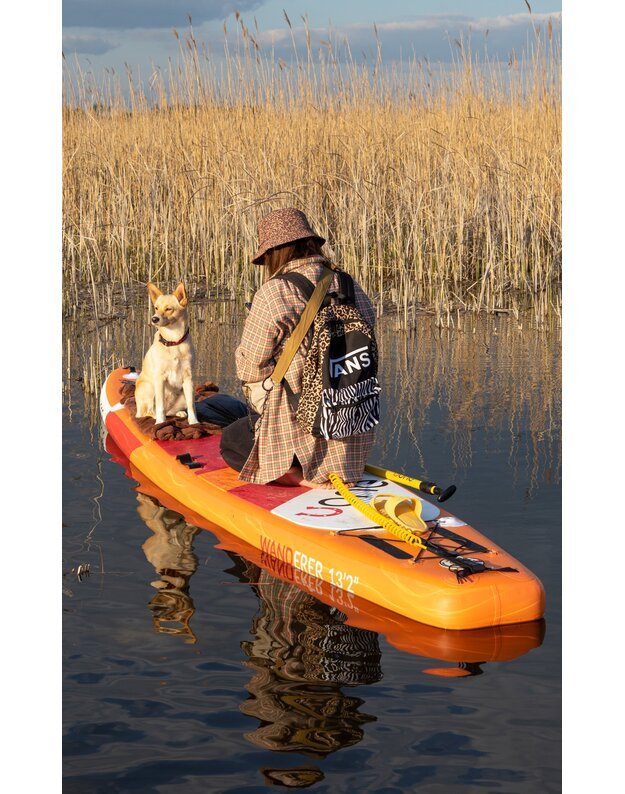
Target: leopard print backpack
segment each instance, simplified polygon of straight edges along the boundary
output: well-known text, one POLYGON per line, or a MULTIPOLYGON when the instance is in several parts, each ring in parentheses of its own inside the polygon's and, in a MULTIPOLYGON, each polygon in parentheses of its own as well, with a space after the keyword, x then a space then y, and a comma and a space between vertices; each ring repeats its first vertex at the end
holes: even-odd
MULTIPOLYGON (((381 389, 377 378, 378 350, 374 330, 364 319, 355 302, 353 279, 347 274, 339 271, 340 292, 329 294, 314 319, 312 340, 305 360, 302 388, 296 410, 296 419, 301 428, 316 437, 327 439, 341 439, 367 432, 379 423, 381 389)), ((299 272, 289 272, 278 277, 291 281, 299 286, 309 299, 315 286, 299 272)))

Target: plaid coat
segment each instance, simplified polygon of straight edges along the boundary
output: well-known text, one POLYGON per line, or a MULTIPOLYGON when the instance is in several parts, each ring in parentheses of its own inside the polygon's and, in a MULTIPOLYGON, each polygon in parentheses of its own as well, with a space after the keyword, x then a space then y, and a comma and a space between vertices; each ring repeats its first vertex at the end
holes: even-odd
MULTIPOLYGON (((314 482, 326 481, 328 472, 335 471, 347 482, 357 481, 361 476, 373 443, 373 431, 341 440, 327 440, 314 437, 301 429, 289 404, 285 387, 281 384, 274 387, 268 395, 262 416, 257 424, 254 446, 240 474, 240 480, 264 485, 288 472, 296 455, 302 467, 304 478, 314 482)), ((295 328, 307 301, 294 284, 280 279, 270 279, 256 293, 244 327, 241 342, 235 353, 237 375, 243 382, 254 382, 265 378, 271 374, 286 340, 295 328)), ((300 393, 305 359, 312 337, 312 327, 297 352, 284 378, 293 392, 300 393)), ((324 259, 318 255, 289 262, 283 272, 296 270, 315 283, 321 278, 324 259)), ((355 281, 356 304, 366 321, 373 326, 375 322, 375 314, 371 302, 355 281)), ((330 286, 330 291, 339 289, 336 275, 330 286)))

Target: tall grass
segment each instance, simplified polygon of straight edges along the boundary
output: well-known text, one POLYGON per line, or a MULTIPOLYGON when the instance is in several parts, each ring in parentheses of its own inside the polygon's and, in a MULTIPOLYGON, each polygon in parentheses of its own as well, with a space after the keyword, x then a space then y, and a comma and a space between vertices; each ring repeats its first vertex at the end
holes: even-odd
POLYGON ((404 326, 413 324, 416 310, 426 308, 449 325, 454 312, 469 310, 526 314, 536 324, 560 315, 561 201, 560 50, 545 31, 532 42, 524 56, 507 64, 476 58, 458 41, 450 69, 434 68, 416 58, 386 69, 380 59, 362 66, 328 42, 318 55, 311 48, 288 64, 263 50, 240 19, 237 43, 226 47, 225 61, 216 62, 197 45, 192 30, 180 43, 180 61, 140 84, 129 71, 123 81, 114 73, 98 84, 75 65, 67 65, 64 108, 63 185, 64 215, 63 255, 66 301, 87 285, 96 299, 102 282, 195 281, 223 296, 242 296, 256 288, 258 275, 250 261, 256 245, 256 221, 270 210, 291 205, 301 207, 328 242, 329 253, 357 277, 383 310, 389 306, 398 309, 404 326))

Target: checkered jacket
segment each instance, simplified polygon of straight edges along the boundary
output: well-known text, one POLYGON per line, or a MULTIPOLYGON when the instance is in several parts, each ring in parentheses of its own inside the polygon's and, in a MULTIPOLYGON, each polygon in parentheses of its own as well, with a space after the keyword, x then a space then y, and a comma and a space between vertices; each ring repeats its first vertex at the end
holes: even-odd
MULTIPOLYGON (((304 478, 314 482, 324 482, 329 471, 335 471, 347 482, 357 481, 362 474, 373 443, 373 431, 341 440, 327 440, 314 437, 301 429, 289 404, 285 387, 281 384, 274 387, 268 395, 262 416, 257 425, 254 446, 240 474, 241 480, 259 484, 270 482, 287 472, 296 456, 302 466, 304 478)), ((306 304, 306 299, 294 284, 280 279, 271 279, 264 283, 255 295, 235 357, 238 377, 244 382, 254 382, 265 378, 272 373, 286 340, 294 330, 306 304)), ((312 326, 287 371, 285 379, 293 392, 300 393, 305 359, 312 337, 312 326)), ((297 270, 315 284, 322 276, 324 258, 317 256, 291 261, 282 272, 297 270)), ((356 304, 366 321, 373 326, 375 322, 375 314, 371 302, 355 281, 356 304)), ((330 291, 340 289, 336 275, 330 286, 330 291)))

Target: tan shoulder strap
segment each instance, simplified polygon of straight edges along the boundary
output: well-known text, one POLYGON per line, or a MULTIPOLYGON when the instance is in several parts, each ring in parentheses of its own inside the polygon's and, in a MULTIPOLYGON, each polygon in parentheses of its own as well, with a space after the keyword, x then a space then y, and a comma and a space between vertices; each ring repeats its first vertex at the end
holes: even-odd
POLYGON ((334 275, 335 271, 326 266, 324 275, 316 285, 311 297, 306 306, 295 329, 285 344, 271 377, 272 382, 276 385, 282 381, 295 355, 307 333, 326 295, 334 275))

